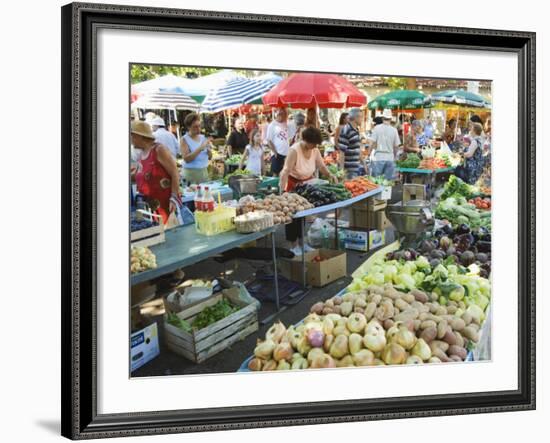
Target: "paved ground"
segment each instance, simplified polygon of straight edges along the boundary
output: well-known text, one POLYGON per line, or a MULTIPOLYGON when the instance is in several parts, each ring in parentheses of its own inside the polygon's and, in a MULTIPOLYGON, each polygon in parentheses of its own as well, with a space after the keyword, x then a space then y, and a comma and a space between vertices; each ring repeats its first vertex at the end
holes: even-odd
MULTIPOLYGON (((171 352, 164 346, 162 314, 157 310, 156 315, 150 315, 145 318, 146 323, 156 321, 158 325, 160 338, 160 355, 156 358, 134 372, 132 376, 137 377, 190 374, 235 372, 246 358, 251 355, 258 338, 263 338, 266 331, 273 322, 279 319, 286 325, 295 324, 306 316, 312 304, 320 300, 324 300, 339 292, 351 281, 351 277, 344 277, 322 288, 312 288, 298 304, 289 307, 274 318, 268 324, 260 325, 260 329, 246 338, 200 364, 195 364, 184 358, 171 352)), ((242 260, 234 260, 225 264, 225 269, 230 272, 231 278, 237 281, 246 281, 257 271, 262 269, 269 270, 271 264, 256 261, 242 260)), ((224 266, 210 259, 190 267, 186 268, 186 277, 191 278, 211 278, 222 275, 224 266)), ((347 267, 349 276, 362 263, 368 258, 368 254, 347 250, 347 267)), ((276 312, 275 304, 269 301, 264 301, 259 312, 259 320, 263 319, 276 312)), ((285 243, 283 238, 277 238, 277 244, 285 243)))

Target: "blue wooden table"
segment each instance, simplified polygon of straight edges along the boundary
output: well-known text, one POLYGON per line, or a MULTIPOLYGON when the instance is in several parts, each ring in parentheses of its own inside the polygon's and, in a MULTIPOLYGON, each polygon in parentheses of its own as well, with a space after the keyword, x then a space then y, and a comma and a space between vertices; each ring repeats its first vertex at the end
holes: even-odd
MULTIPOLYGON (((264 237, 274 232, 276 228, 272 227, 262 231, 248 234, 242 234, 235 231, 231 231, 212 236, 208 236, 197 233, 194 224, 171 229, 165 233, 166 242, 149 247, 156 257, 157 268, 131 275, 131 285, 135 285, 164 275, 186 266, 193 264, 241 245, 264 237)), ((279 297, 277 281, 277 268, 275 244, 275 238, 271 234, 272 244, 272 255, 274 270, 275 293, 277 309, 279 309, 279 297)))

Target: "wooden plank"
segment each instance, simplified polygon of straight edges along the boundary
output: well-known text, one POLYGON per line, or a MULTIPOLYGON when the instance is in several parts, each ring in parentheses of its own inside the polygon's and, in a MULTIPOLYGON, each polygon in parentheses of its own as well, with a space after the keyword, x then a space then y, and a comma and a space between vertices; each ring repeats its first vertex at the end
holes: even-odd
POLYGON ((198 353, 209 348, 213 346, 227 337, 241 330, 246 328, 249 324, 257 320, 257 317, 254 312, 227 327, 213 334, 199 342, 195 342, 196 352, 198 353))
POLYGON ((147 247, 152 246, 163 243, 165 240, 164 234, 163 234, 161 235, 160 235, 136 241, 131 243, 131 246, 136 247, 147 247))
POLYGON ((151 237, 155 235, 161 234, 165 234, 161 224, 156 226, 151 226, 151 227, 136 231, 131 232, 131 241, 139 240, 147 237, 151 237))
POLYGON ((223 294, 219 293, 214 295, 199 303, 188 308, 183 310, 177 314, 179 318, 186 320, 195 315, 199 313, 207 307, 211 306, 215 304, 223 298, 223 294))
POLYGON ((237 321, 251 313, 256 311, 256 305, 251 304, 246 307, 241 309, 226 317, 194 333, 195 341, 197 342, 213 334, 231 324, 237 321))
POLYGON ((260 329, 257 321, 253 323, 253 324, 222 341, 207 350, 202 352, 197 355, 197 363, 201 363, 212 356, 224 350, 231 345, 236 342, 242 340, 247 336, 252 333, 260 329))
POLYGON ((194 339, 192 334, 166 322, 165 318, 164 326, 167 333, 181 338, 182 339, 192 344, 194 343, 194 339))
POLYGON ((183 348, 174 345, 167 341, 166 340, 165 344, 169 350, 190 360, 194 362, 197 362, 194 355, 183 348))
POLYGON ((165 334, 165 342, 169 343, 173 346, 184 349, 194 356, 196 355, 195 345, 184 340, 177 336, 169 334, 165 334))

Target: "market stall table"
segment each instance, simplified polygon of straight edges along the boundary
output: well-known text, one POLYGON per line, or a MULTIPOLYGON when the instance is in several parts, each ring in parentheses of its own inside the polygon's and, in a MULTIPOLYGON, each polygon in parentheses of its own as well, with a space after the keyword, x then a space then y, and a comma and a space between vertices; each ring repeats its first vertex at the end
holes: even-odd
POLYGON ((280 309, 278 285, 277 280, 277 265, 274 233, 275 226, 265 230, 248 234, 243 234, 231 231, 212 236, 197 234, 194 224, 175 228, 166 233, 166 242, 150 248, 156 257, 157 268, 152 269, 131 275, 131 286, 162 276, 181 268, 198 262, 214 255, 219 254, 241 245, 264 237, 271 234, 272 255, 274 270, 275 293, 277 310, 280 309))
POLYGON ((301 240, 302 258, 302 284, 304 288, 306 285, 306 274, 304 241, 305 227, 305 217, 316 215, 334 210, 335 212, 335 242, 338 242, 338 221, 337 210, 346 207, 350 206, 365 199, 381 194, 383 190, 383 186, 380 186, 373 190, 345 200, 330 204, 296 212, 293 217, 295 219, 300 219, 302 232, 301 240))

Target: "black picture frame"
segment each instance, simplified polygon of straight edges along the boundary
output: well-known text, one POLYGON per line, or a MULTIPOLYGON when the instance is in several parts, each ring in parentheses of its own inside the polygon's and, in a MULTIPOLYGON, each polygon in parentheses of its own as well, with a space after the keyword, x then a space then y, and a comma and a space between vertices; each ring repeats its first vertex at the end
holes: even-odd
POLYGON ((535 33, 526 32, 296 17, 290 17, 79 3, 73 3, 62 7, 62 78, 62 432, 63 436, 73 439, 96 438, 293 425, 525 410, 535 409, 535 33), (519 268, 518 306, 519 334, 519 377, 517 390, 394 398, 199 409, 98 415, 97 410, 96 357, 96 190, 97 171, 95 139, 96 117, 95 39, 97 28, 112 28, 157 31, 188 32, 361 43, 392 44, 470 50, 503 51, 518 54, 519 129, 518 158, 519 268))

